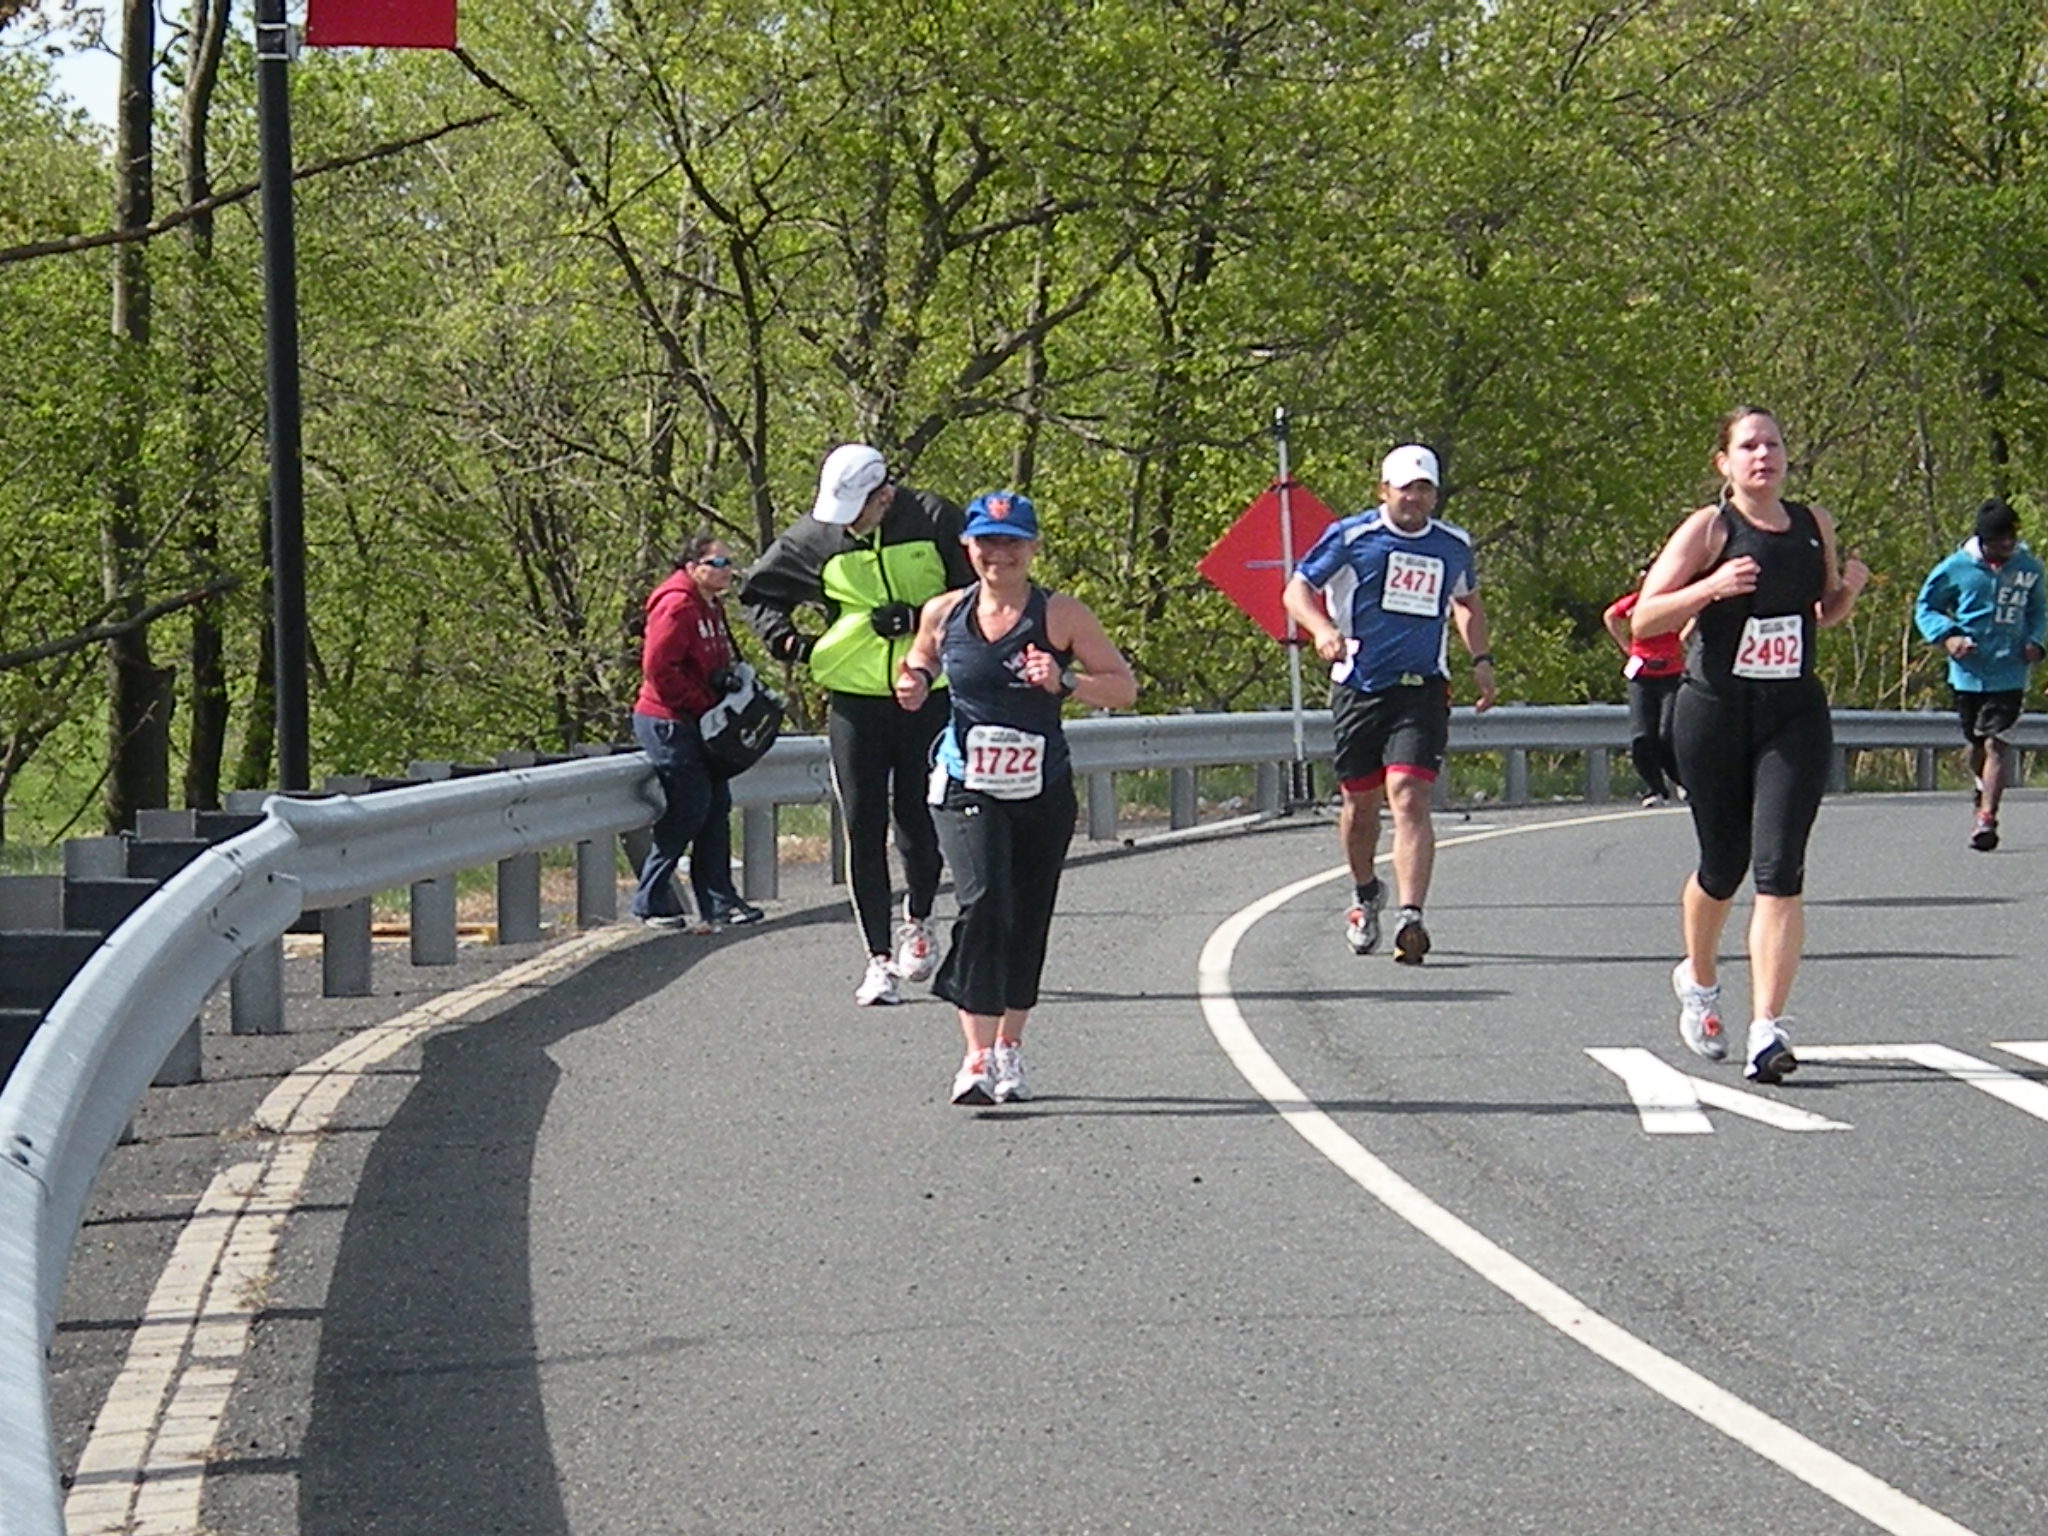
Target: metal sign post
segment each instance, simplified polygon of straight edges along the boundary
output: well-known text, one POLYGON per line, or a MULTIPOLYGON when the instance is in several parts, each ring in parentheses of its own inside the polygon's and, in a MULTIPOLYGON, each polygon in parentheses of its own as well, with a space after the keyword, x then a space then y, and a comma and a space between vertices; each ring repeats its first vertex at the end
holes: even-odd
MULTIPOLYGON (((1291 612, 1286 617, 1285 647, 1287 651, 1293 733, 1293 758, 1290 768, 1288 802, 1289 810, 1310 807, 1315 801, 1312 767, 1306 757, 1300 633, 1291 612)), ((1283 589, 1292 576, 1295 561, 1288 440, 1288 420, 1285 405, 1275 407, 1271 431, 1276 444, 1283 589)))

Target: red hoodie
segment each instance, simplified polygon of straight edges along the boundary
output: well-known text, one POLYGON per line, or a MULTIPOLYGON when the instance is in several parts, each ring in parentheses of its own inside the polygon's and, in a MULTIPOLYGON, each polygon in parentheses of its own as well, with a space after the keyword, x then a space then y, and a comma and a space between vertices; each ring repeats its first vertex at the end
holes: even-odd
POLYGON ((733 663, 735 656, 721 605, 703 596, 685 570, 676 570, 647 599, 642 658, 643 683, 633 708, 636 713, 667 719, 697 719, 719 696, 708 683, 712 673, 733 663))

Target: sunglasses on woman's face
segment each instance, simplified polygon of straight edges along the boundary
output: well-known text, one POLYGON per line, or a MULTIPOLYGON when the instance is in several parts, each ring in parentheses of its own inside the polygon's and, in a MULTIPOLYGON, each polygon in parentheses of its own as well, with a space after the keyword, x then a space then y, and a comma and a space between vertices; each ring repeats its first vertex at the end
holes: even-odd
POLYGON ((716 569, 725 569, 731 567, 734 563, 730 556, 721 555, 699 559, 698 564, 716 569))

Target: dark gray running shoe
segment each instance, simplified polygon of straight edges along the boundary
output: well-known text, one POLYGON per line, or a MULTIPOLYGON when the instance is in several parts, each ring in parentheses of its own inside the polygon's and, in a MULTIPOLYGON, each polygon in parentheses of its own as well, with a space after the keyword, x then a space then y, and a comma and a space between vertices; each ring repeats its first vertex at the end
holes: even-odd
POLYGON ((1404 906, 1400 909, 1396 922, 1393 941, 1394 958, 1399 964, 1420 965, 1431 948, 1431 942, 1420 908, 1404 906))

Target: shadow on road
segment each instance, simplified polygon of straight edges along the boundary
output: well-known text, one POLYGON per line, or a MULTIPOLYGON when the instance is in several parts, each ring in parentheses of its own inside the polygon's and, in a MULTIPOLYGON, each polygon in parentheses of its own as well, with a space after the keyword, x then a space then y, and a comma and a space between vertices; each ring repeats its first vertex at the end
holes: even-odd
POLYGON ((549 1048, 661 990, 711 950, 709 943, 684 941, 642 944, 608 955, 489 1020, 434 1035, 424 1043, 418 1080, 372 1147, 340 1245, 325 1311, 299 1482, 301 1536, 359 1536, 371 1532, 443 1536, 484 1532, 555 1536, 569 1529, 540 1392, 529 1256, 532 1159, 558 1078, 549 1048))
POLYGON ((1184 1116, 1204 1118, 1240 1115, 1262 1115, 1316 1109, 1330 1115, 1416 1116, 1423 1115, 1484 1115, 1540 1117, 1574 1115, 1636 1115, 1635 1107, 1623 1101, 1564 1103, 1465 1101, 1401 1101, 1345 1099, 1268 1101, 1257 1098, 1224 1098, 1144 1096, 1039 1095, 1025 1106, 1011 1105, 973 1111, 975 1118, 995 1123, 1028 1120, 1057 1115, 1106 1116, 1184 1116))
POLYGON ((1805 904, 1809 908, 1883 909, 1891 908, 1915 910, 1934 908, 1967 908, 2015 905, 2014 897, 1982 895, 1896 894, 1892 895, 1822 899, 1808 899, 1805 904))
MULTIPOLYGON (((1496 988, 1438 988, 1400 987, 1387 989, 1318 987, 1312 995, 1316 1001, 1361 1001, 1381 1003, 1466 1003, 1496 1001, 1516 995, 1508 990, 1496 988)), ((1162 1002, 1199 1003, 1203 995, 1197 991, 1158 989, 1127 991, 1045 988, 1041 993, 1041 1002, 1109 1003, 1162 1002)), ((1299 989, 1232 988, 1229 996, 1241 1002, 1299 1003, 1306 995, 1299 989)), ((1430 969, 1459 969, 1455 964, 1430 969)))

